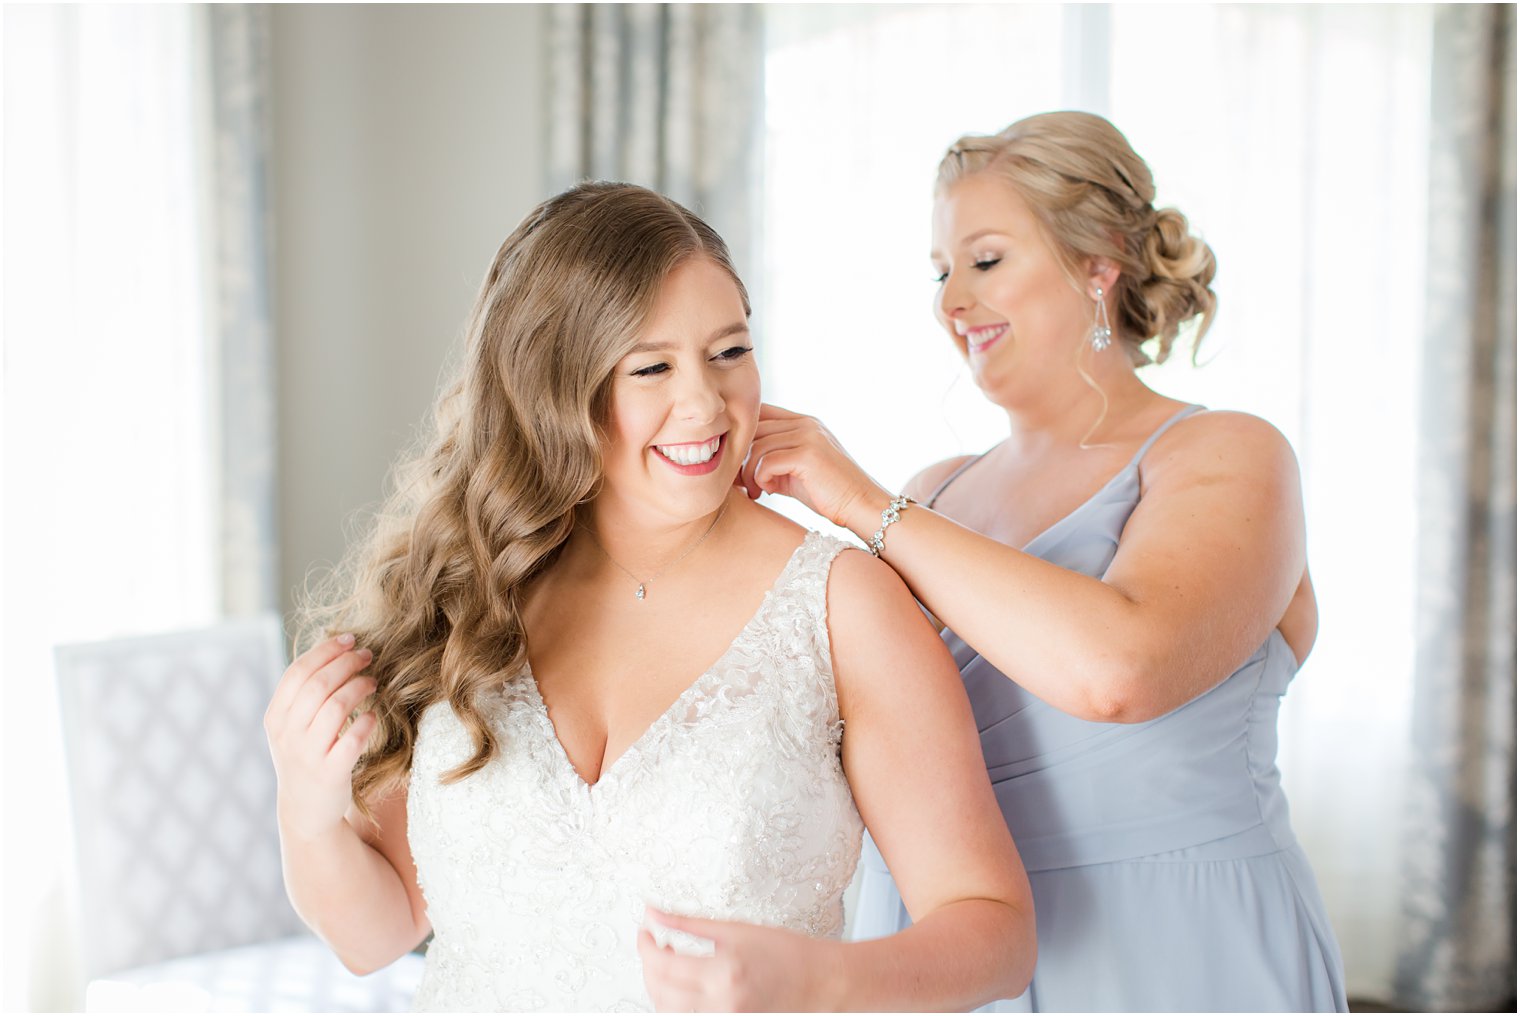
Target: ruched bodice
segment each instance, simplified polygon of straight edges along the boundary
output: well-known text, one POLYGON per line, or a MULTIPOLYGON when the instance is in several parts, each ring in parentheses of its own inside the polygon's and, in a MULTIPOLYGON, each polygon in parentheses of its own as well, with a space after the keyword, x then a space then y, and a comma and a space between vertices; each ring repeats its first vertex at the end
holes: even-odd
MULTIPOLYGON (((1216 688, 1162 717, 1140 724, 1097 723, 1079 719, 1041 701, 1003 674, 948 628, 941 634, 959 666, 977 721, 989 774, 1006 817, 1017 822, 1018 844, 1028 871, 1120 860, 1214 842, 1255 829, 1261 830, 1234 847, 1257 852, 1272 848, 1273 833, 1293 842, 1275 764, 1277 707, 1298 667, 1290 649, 1276 630, 1251 658, 1216 688)), ((1165 429, 1197 409, 1190 406, 1150 437, 1127 465, 1084 504, 1031 541, 1024 551, 1096 579, 1105 574, 1117 551, 1120 536, 1140 497, 1140 460, 1165 429)))
MULTIPOLYGON (((1209 692, 1159 718, 1136 724, 1095 723, 1063 713, 1014 683, 948 628, 941 634, 962 672, 994 791, 1035 889, 1040 953, 1033 986, 1010 1009, 1345 1009, 1338 951, 1310 872, 1292 833, 1276 764, 1278 705, 1298 667, 1289 646, 1276 630, 1242 666, 1209 692), (1205 932, 1204 953, 1236 968, 1229 977, 1200 972, 1201 956, 1187 955, 1186 934, 1238 926, 1230 907, 1258 907, 1221 883, 1211 896, 1208 881, 1224 877, 1219 869, 1177 867, 1275 857, 1271 897, 1283 912, 1269 916, 1264 934, 1277 940, 1307 943, 1281 964, 1268 947, 1215 930, 1205 932), (1120 941, 1126 922, 1136 922, 1133 940, 1120 941), (1234 978, 1233 989, 1212 985, 1234 978)), ((1144 442, 1129 464, 1082 505, 1028 543, 1024 551, 1081 574, 1101 579, 1116 554, 1122 531, 1140 499, 1140 463, 1161 432, 1202 407, 1187 407, 1144 442)), ((894 932, 909 923, 880 855, 867 837, 857 938, 894 932)))
POLYGON ((1018 823, 1018 844, 1027 870, 1035 871, 1120 860, 1211 843, 1225 857, 1223 841, 1231 837, 1230 849, 1258 853, 1293 841, 1275 764, 1277 705, 1296 666, 1286 643, 1275 633, 1232 677, 1211 692, 1156 720, 1134 725, 1091 723, 1052 708, 1010 681, 951 633, 945 637, 961 668, 974 704, 990 778, 1005 816, 1018 823))
POLYGON ((838 936, 844 927, 843 894, 856 869, 863 827, 839 761, 842 733, 826 628, 826 584, 832 559, 847 545, 811 532, 798 547, 757 611, 718 661, 695 680, 593 786, 585 783, 566 757, 529 669, 512 679, 491 702, 487 715, 502 748, 498 757, 476 774, 448 785, 439 776, 473 754, 473 743, 446 702, 429 707, 420 722, 408 797, 409 838, 434 931, 415 1007, 436 1010, 649 1010, 635 939, 647 903, 675 913, 785 927, 814 936, 838 936))

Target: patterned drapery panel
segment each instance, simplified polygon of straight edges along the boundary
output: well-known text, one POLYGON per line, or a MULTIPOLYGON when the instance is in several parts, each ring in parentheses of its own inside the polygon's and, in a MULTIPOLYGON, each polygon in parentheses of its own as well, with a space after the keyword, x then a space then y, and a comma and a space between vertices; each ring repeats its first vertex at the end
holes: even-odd
POLYGON ((231 5, 207 7, 205 33, 209 67, 210 134, 203 148, 210 201, 207 291, 213 334, 209 337, 215 374, 211 381, 216 416, 219 526, 218 545, 222 614, 236 617, 276 608, 277 536, 275 518, 275 369, 270 290, 269 104, 269 13, 264 5, 231 5))
POLYGON ((1430 194, 1427 311, 1421 379, 1418 620, 1409 805, 1401 895, 1405 920, 1395 988, 1397 1005, 1413 1009, 1513 1011, 1516 994, 1516 764, 1516 504, 1515 13, 1513 5, 1454 5, 1438 10, 1433 41, 1429 181, 1430 194))
POLYGON ((617 180, 651 187, 686 205, 713 225, 729 244, 738 269, 755 301, 759 262, 757 250, 764 58, 760 11, 753 5, 654 4, 555 4, 548 10, 548 185, 556 192, 585 179, 617 180))

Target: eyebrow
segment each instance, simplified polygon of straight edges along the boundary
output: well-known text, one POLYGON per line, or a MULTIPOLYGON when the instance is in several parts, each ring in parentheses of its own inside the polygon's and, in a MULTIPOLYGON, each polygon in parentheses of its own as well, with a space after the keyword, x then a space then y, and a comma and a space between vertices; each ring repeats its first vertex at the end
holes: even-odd
MULTIPOLYGON (((963 238, 958 242, 961 247, 967 246, 984 237, 991 235, 995 235, 1009 237, 1012 235, 1000 230, 987 228, 979 230, 963 238)), ((931 250, 930 255, 931 259, 939 252, 931 250)))
MULTIPOLYGON (((748 322, 739 321, 719 329, 706 340, 705 345, 735 334, 748 332, 748 322)), ((628 353, 633 354, 653 352, 664 352, 675 348, 675 344, 668 342, 645 342, 635 345, 628 353)))

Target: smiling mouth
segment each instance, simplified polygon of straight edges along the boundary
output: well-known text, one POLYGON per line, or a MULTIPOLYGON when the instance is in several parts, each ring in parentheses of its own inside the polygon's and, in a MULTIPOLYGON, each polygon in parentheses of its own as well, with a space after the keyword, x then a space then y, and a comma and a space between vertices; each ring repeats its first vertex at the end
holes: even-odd
POLYGON ((974 328, 968 331, 964 335, 969 352, 978 353, 984 351, 1006 334, 1009 326, 1005 323, 974 328))
POLYGON ((699 474, 708 472, 715 468, 726 439, 726 433, 701 442, 664 445, 658 444, 651 446, 660 457, 683 473, 692 474, 699 474))

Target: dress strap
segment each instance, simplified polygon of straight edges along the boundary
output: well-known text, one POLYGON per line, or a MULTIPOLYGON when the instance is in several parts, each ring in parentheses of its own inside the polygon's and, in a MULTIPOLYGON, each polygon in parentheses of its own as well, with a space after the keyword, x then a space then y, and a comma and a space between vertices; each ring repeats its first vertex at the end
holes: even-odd
POLYGON ((927 508, 932 508, 938 498, 950 485, 956 479, 969 468, 981 460, 992 449, 988 450, 974 456, 957 468, 942 482, 938 486, 923 504, 927 508))
POLYGON ((1196 403, 1184 407, 1169 418, 1147 438, 1137 451, 1126 469, 1131 469, 1137 466, 1156 441, 1169 429, 1176 423, 1197 412, 1206 408, 1196 403))
MULTIPOLYGON (((1182 419, 1206 408, 1199 404, 1191 404, 1184 407, 1165 421, 1140 447, 1126 468, 1131 469, 1137 466, 1155 442, 1171 427, 1182 419)), ((937 500, 948 487, 967 470, 978 462, 993 449, 988 450, 974 456, 957 468, 944 480, 938 486, 923 504, 928 508, 932 508, 937 500)))

